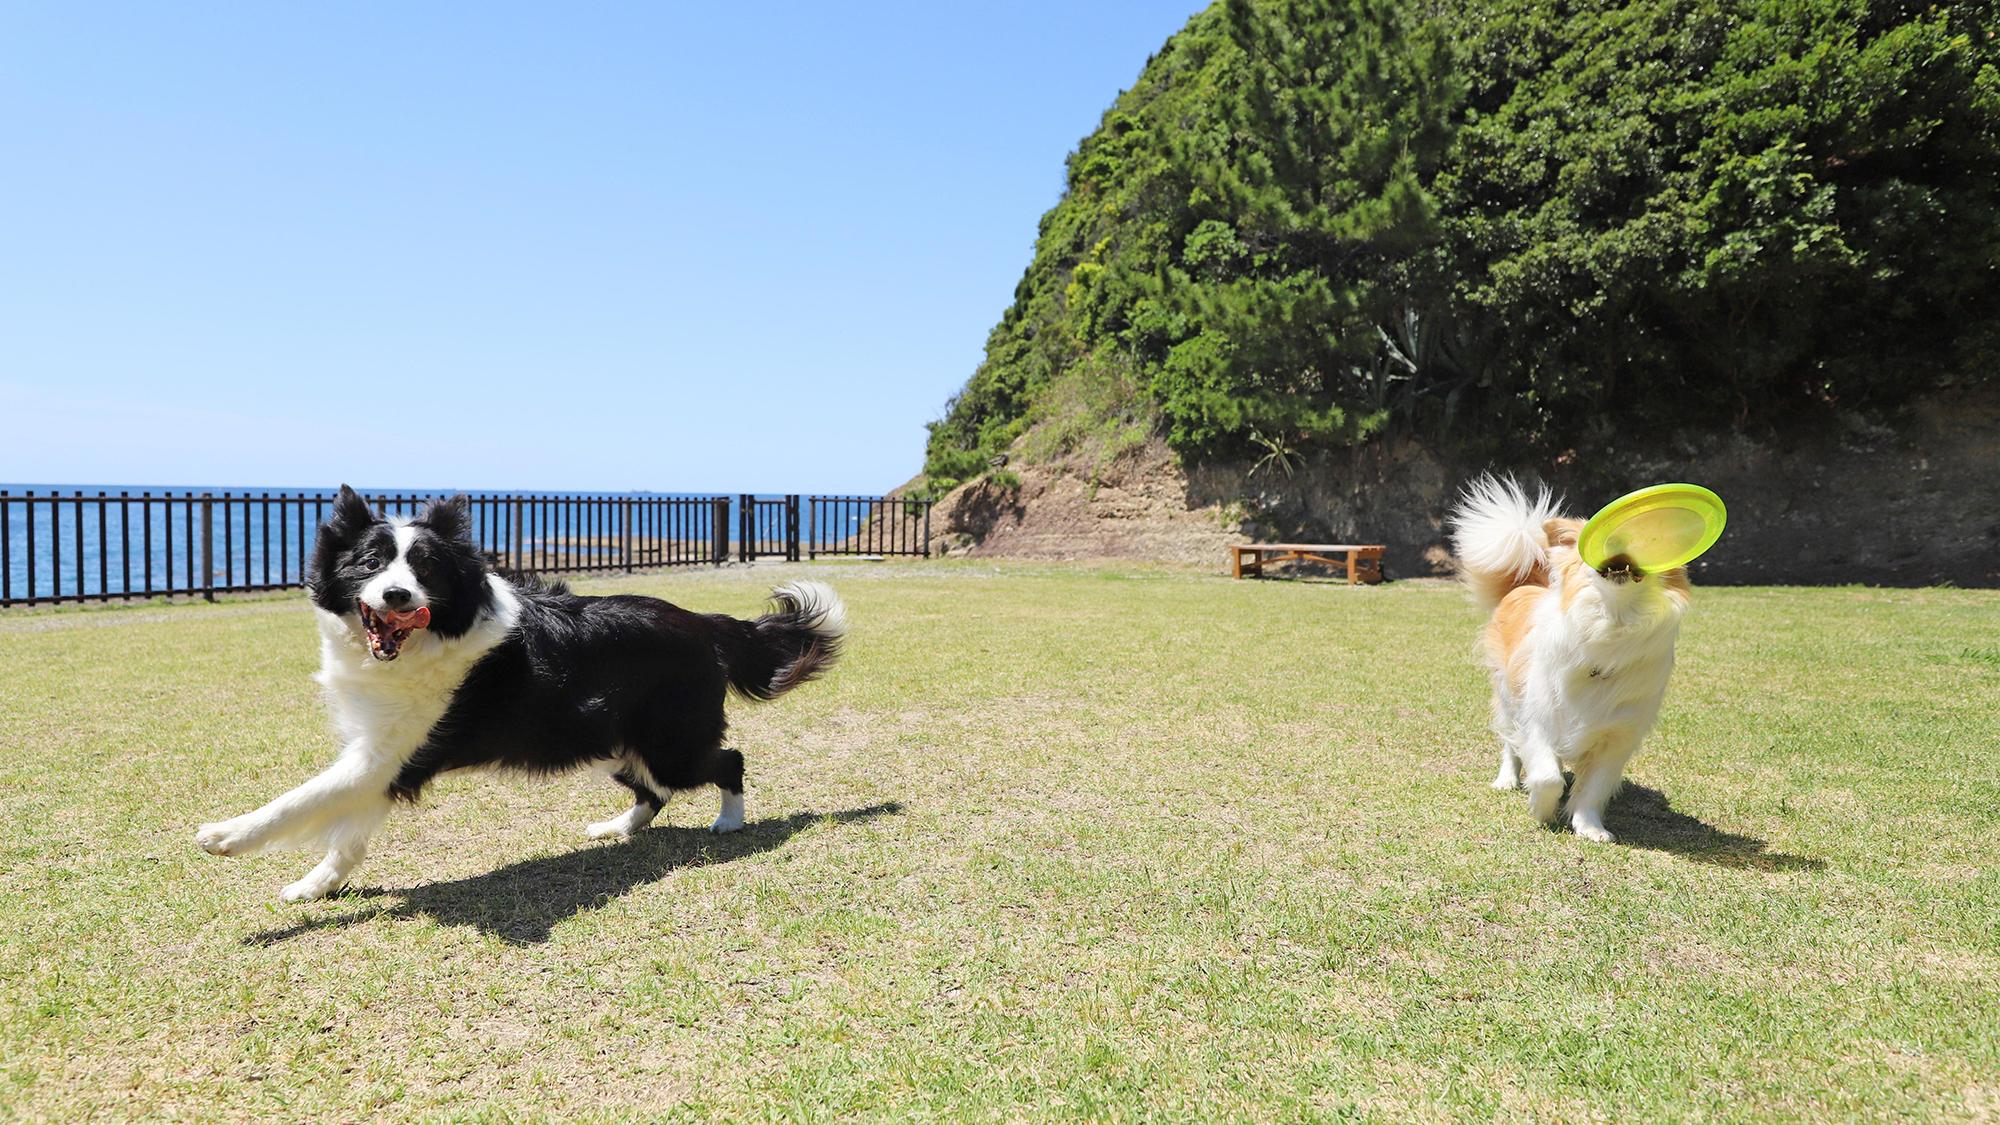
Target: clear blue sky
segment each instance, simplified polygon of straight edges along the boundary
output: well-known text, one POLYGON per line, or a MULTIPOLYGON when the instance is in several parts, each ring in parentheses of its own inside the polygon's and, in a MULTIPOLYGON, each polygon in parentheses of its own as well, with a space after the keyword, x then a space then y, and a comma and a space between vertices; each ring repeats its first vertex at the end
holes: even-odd
POLYGON ((695 490, 881 491, 920 468, 924 428, 969 374, 1031 254, 1037 218, 1061 193, 1063 159, 1166 37, 1202 6, 1194 0, 1037 0, 1007 4, 7 5, 0 21, 0 481, 175 484, 365 485, 695 490))

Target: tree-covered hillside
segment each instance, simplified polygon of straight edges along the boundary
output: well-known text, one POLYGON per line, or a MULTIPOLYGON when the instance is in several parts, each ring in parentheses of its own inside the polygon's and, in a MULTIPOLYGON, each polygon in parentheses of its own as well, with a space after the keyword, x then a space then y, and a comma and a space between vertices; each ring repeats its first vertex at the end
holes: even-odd
POLYGON ((1639 426, 1757 426, 1810 409, 1885 408, 1945 385, 1991 380, 2000 342, 2000 7, 1987 3, 1904 4, 1848 0, 1646 0, 1618 5, 1522 0, 1225 0, 1172 37, 1069 159, 1066 195, 1042 220, 1034 257, 977 370, 931 433, 926 470, 936 491, 975 475, 1024 430, 1065 379, 1109 383, 1185 457, 1287 455, 1404 428, 1435 440, 1517 450, 1584 444, 1639 426))

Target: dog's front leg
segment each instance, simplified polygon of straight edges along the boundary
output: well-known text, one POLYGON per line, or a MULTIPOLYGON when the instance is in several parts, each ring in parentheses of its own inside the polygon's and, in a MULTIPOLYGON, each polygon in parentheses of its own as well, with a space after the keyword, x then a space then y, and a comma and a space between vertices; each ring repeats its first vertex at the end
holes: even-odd
POLYGON ((284 888, 280 897, 285 903, 315 901, 336 893, 344 887, 351 873, 365 857, 369 839, 387 817, 391 803, 385 792, 375 801, 356 800, 342 818, 331 826, 328 835, 329 850, 321 862, 304 877, 284 888))
POLYGON ((1578 837, 1595 842, 1608 843, 1614 841, 1614 835, 1605 828, 1602 817, 1604 809, 1619 787, 1628 761, 1638 747, 1640 739, 1630 735, 1620 734, 1611 737, 1577 767, 1569 802, 1569 810, 1572 827, 1578 837))
POLYGON ((1555 821, 1562 794, 1563 782, 1560 762, 1554 747, 1544 738, 1538 735, 1527 738, 1521 746, 1520 760, 1528 795, 1529 810, 1535 818, 1545 824, 1555 821))
POLYGON ((325 838, 329 829, 356 806, 385 800, 389 775, 359 744, 350 746, 334 764, 305 783, 249 813, 220 822, 205 824, 198 829, 196 843, 204 850, 215 855, 249 855, 273 845, 325 838))

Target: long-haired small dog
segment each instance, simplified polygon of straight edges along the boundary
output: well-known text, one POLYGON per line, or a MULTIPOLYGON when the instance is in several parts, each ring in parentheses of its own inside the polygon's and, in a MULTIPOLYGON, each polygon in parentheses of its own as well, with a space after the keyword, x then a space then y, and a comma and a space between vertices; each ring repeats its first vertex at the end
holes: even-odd
POLYGON ((495 573, 470 538, 464 497, 433 504, 414 520, 383 520, 344 484, 315 544, 306 581, 321 635, 321 683, 342 745, 337 760, 321 774, 254 811, 198 829, 197 844, 215 855, 241 855, 281 845, 325 847, 325 860, 281 894, 285 901, 316 900, 341 889, 396 800, 414 801, 432 778, 444 772, 490 766, 542 774, 595 764, 635 796, 628 812, 587 827, 590 838, 629 836, 649 825, 673 791, 716 785, 722 794, 716 833, 743 827, 743 755, 724 746, 726 692, 766 701, 814 678, 833 662, 846 629, 843 605, 828 587, 800 581, 774 589, 775 611, 751 621, 687 611, 659 599, 636 596, 585 597, 535 582, 511 583, 495 573))
POLYGON ((1655 723, 1674 662, 1675 637, 1692 595, 1684 567, 1650 574, 1618 556, 1596 570, 1585 564, 1574 547, 1584 521, 1563 517, 1546 487, 1531 499, 1516 481, 1485 476, 1470 484, 1450 519, 1460 571, 1482 609, 1491 612, 1482 639, 1493 687, 1493 728, 1501 742, 1500 767, 1492 787, 1508 792, 1526 784, 1530 812, 1545 824, 1555 821, 1567 771, 1574 775, 1566 811, 1578 837, 1609 843, 1602 812, 1620 785, 1626 764, 1655 723))

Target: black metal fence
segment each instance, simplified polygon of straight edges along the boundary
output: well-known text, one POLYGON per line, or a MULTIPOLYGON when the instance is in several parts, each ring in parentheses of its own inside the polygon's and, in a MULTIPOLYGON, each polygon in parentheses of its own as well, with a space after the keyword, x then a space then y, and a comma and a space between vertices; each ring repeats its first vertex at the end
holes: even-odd
MULTIPOLYGON (((0 606, 179 596, 214 598, 216 593, 264 591, 298 586, 303 580, 317 528, 332 508, 332 493, 246 492, 0 492, 0 606)), ((928 556, 928 502, 877 498, 488 493, 469 496, 474 541, 504 570, 542 574, 626 572, 676 566, 725 563, 734 551, 740 561, 822 555, 928 556)), ((395 493, 370 498, 384 515, 414 515, 431 496, 395 493)))
POLYGON ((800 496, 790 495, 776 499, 759 498, 750 494, 742 494, 738 506, 738 559, 744 563, 771 556, 797 562, 800 557, 800 496))
POLYGON ((892 497, 818 496, 807 498, 807 557, 919 555, 928 558, 930 502, 892 497))

